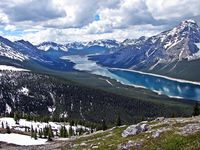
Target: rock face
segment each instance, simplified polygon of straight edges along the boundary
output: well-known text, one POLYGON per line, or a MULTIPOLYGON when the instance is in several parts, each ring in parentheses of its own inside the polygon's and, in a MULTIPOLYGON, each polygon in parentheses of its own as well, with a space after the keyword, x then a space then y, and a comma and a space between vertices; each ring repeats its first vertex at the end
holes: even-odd
POLYGON ((149 129, 149 125, 147 124, 139 124, 141 123, 138 124, 129 126, 126 130, 123 131, 122 136, 123 137, 125 137, 138 134, 142 132, 144 132, 148 130, 149 129))

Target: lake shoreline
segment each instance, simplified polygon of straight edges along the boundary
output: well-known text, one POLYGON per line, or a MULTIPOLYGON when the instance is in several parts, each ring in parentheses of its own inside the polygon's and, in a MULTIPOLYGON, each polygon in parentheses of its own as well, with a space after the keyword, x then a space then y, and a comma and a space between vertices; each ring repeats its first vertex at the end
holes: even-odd
POLYGON ((169 80, 174 81, 181 83, 187 83, 191 84, 200 85, 200 82, 191 81, 187 80, 174 78, 170 77, 157 74, 150 73, 134 70, 130 69, 116 68, 107 68, 109 69, 126 71, 137 73, 141 74, 146 75, 157 77, 169 80))

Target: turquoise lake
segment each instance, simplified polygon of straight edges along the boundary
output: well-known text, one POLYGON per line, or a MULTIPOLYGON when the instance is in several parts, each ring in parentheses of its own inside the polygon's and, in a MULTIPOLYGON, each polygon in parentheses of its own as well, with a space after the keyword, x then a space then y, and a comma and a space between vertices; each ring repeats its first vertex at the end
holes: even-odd
POLYGON ((99 65, 95 62, 90 60, 89 61, 87 56, 71 55, 73 56, 65 56, 60 59, 64 59, 69 60, 74 63, 75 63, 74 69, 76 70, 88 72, 92 74, 99 75, 111 78, 116 80, 122 83, 123 84, 132 86, 145 88, 153 91, 159 94, 168 95, 166 96, 172 97, 185 99, 192 100, 199 100, 200 102, 200 83, 195 83, 197 84, 186 82, 188 81, 178 81, 174 79, 169 79, 165 77, 157 76, 149 74, 137 72, 135 72, 127 70, 107 68, 99 65))

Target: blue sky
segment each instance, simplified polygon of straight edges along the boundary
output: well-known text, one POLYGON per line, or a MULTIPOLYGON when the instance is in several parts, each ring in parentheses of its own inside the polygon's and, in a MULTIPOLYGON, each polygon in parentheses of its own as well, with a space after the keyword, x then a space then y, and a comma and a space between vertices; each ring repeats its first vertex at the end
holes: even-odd
POLYGON ((8 38, 11 40, 25 39, 37 44, 44 41, 52 41, 60 43, 65 43, 71 41, 87 41, 99 39, 113 39, 122 40, 128 38, 137 38, 141 36, 150 36, 171 28, 186 19, 195 19, 199 24, 200 18, 200 0, 5 0, 0 2, 0 35, 8 38))

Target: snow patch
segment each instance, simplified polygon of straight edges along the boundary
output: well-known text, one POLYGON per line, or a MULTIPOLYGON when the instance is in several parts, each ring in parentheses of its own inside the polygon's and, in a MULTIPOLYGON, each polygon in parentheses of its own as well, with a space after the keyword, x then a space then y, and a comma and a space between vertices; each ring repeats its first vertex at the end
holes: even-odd
POLYGON ((108 80, 105 81, 112 86, 114 85, 108 80))
POLYGON ((200 43, 195 43, 195 44, 198 48, 200 51, 200 43))
POLYGON ((17 68, 13 66, 1 65, 0 66, 0 71, 6 71, 4 70, 13 71, 30 71, 25 69, 19 68, 17 68))
POLYGON ((36 140, 30 137, 31 136, 24 135, 13 133, 9 134, 0 134, 0 141, 8 143, 10 143, 18 145, 27 145, 25 146, 32 145, 39 145, 46 144, 47 139, 46 141, 46 139, 41 139, 39 138, 36 140))
POLYGON ((10 106, 6 103, 6 111, 5 112, 9 114, 10 114, 12 110, 10 106))
POLYGON ((29 95, 29 89, 26 87, 23 87, 17 91, 27 96, 29 95))

